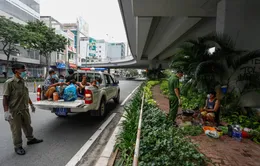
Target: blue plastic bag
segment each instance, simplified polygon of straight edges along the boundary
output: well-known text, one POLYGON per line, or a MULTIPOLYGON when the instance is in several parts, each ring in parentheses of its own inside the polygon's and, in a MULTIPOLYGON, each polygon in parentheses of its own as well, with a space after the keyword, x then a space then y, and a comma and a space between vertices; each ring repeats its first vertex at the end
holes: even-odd
POLYGON ((63 97, 64 99, 64 101, 73 101, 77 100, 77 90, 75 85, 73 84, 71 84, 65 88, 63 97))

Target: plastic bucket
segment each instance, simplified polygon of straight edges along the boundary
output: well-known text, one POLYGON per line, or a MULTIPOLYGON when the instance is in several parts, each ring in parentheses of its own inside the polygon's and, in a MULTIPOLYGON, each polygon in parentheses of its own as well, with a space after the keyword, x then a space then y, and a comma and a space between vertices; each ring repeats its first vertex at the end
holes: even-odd
POLYGON ((226 94, 227 92, 227 86, 222 86, 221 89, 222 93, 226 94))
POLYGON ((59 99, 59 94, 56 92, 54 92, 53 95, 53 101, 58 101, 59 99))

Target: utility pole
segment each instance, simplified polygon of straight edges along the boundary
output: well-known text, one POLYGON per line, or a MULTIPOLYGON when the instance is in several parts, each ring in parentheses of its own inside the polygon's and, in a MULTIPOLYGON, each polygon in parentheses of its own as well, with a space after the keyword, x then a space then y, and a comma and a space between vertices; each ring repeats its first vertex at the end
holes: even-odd
POLYGON ((79 80, 78 65, 78 59, 79 57, 78 56, 80 52, 80 18, 77 18, 77 46, 76 55, 76 59, 77 73, 77 83, 79 80))

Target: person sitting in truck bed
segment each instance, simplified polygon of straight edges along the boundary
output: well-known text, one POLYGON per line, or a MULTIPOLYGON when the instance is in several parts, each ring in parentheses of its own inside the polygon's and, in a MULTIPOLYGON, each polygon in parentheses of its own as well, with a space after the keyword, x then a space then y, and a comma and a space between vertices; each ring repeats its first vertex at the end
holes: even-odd
POLYGON ((101 78, 97 78, 90 84, 93 86, 97 88, 99 87, 102 82, 102 79, 101 78))
POLYGON ((74 70, 73 69, 69 69, 68 71, 69 75, 66 77, 66 81, 64 82, 69 83, 70 81, 75 79, 74 76, 74 70))
POLYGON ((76 83, 78 87, 77 88, 78 93, 79 91, 79 94, 84 95, 84 92, 85 86, 89 86, 90 85, 87 81, 87 77, 84 75, 82 76, 82 80, 83 81, 79 82, 76 83))
POLYGON ((64 83, 64 85, 62 85, 56 86, 56 90, 59 94, 59 97, 62 98, 63 98, 64 89, 67 87, 67 84, 63 82, 65 82, 65 77, 62 75, 59 76, 59 81, 57 82, 62 83, 64 83))
POLYGON ((54 70, 50 70, 49 73, 49 75, 44 82, 44 91, 45 93, 44 95, 50 102, 52 99, 53 94, 56 90, 56 86, 60 86, 65 84, 64 83, 58 82, 58 78, 54 70))

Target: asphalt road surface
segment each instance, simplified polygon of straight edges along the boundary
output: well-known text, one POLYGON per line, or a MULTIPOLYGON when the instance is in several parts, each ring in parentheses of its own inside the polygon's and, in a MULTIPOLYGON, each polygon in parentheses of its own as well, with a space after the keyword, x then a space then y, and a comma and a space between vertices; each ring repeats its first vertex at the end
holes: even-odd
MULTIPOLYGON (((64 166, 77 152, 84 144, 95 132, 102 124, 106 120, 98 120, 92 117, 87 113, 72 114, 65 118, 59 118, 54 114, 47 110, 43 110, 37 109, 35 114, 31 114, 32 116, 32 125, 34 129, 34 135, 36 138, 40 138, 44 140, 44 142, 40 144, 27 146, 26 143, 27 139, 23 136, 24 143, 24 147, 27 153, 25 156, 20 156, 14 153, 14 152, 9 124, 4 120, 2 103, 2 99, 0 95, 0 165, 1 166, 64 166)), ((134 81, 120 81, 121 94, 121 98, 120 102, 123 102, 126 97, 142 82, 134 81)), ((116 104, 112 101, 110 101, 107 106, 107 109, 110 110, 110 115, 117 108, 121 106, 116 104)), ((31 99, 34 101, 36 100, 36 94, 30 94, 31 99)))

